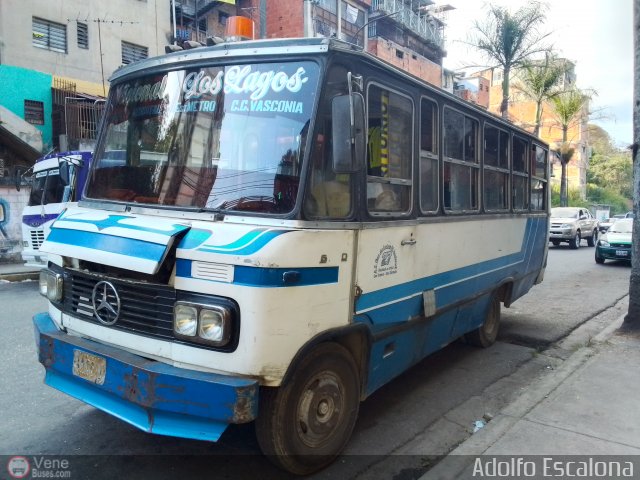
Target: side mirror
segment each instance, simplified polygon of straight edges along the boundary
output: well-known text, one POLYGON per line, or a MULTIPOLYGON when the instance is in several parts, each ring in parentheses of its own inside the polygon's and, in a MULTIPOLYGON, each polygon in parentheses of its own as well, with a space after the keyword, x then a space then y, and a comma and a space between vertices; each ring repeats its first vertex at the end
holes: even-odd
POLYGON ((5 221, 6 216, 5 211, 5 207, 3 203, 0 203, 0 223, 6 222, 5 221))
POLYGON ((362 95, 358 93, 334 97, 332 101, 332 148, 333 169, 335 173, 355 173, 363 163, 365 148, 364 115, 364 101, 362 95))

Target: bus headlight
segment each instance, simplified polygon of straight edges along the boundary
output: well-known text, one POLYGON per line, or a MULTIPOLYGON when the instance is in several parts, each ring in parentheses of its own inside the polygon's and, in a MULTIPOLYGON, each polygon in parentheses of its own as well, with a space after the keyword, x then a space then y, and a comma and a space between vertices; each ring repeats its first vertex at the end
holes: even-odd
POLYGON ((179 335, 192 337, 196 335, 198 315, 198 312, 196 308, 192 306, 181 304, 176 304, 174 310, 174 331, 179 335))
POLYGON ((176 337, 193 342, 198 343, 207 344, 218 347, 222 347, 228 344, 231 337, 233 313, 230 308, 220 305, 213 305, 195 304, 184 302, 177 302, 174 308, 174 332, 176 337))
POLYGON ((51 302, 58 302, 62 299, 63 293, 63 276, 60 274, 47 269, 40 270, 39 281, 39 288, 40 294, 47 297, 51 302))
POLYGON ((198 336, 203 339, 217 345, 223 345, 228 342, 230 331, 230 326, 229 326, 231 315, 229 311, 222 307, 214 307, 212 308, 203 308, 200 313, 199 320, 198 336))

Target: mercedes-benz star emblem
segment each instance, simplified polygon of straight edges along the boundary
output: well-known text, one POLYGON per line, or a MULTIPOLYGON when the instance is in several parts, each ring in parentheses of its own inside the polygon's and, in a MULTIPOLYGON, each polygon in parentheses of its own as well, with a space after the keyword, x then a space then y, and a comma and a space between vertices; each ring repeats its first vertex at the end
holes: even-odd
POLYGON ((110 282, 104 281, 100 281, 94 286, 92 296, 92 303, 95 315, 100 322, 105 325, 114 325, 119 318, 121 305, 119 296, 114 286, 110 282))

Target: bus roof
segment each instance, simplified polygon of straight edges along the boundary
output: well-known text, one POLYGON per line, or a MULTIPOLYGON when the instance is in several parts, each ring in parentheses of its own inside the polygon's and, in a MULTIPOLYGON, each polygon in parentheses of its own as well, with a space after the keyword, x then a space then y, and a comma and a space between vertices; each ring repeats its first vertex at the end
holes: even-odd
POLYGON ((80 156, 83 160, 86 159, 92 155, 92 151, 69 151, 63 152, 53 153, 46 155, 38 159, 36 163, 53 158, 59 158, 71 156, 80 156))

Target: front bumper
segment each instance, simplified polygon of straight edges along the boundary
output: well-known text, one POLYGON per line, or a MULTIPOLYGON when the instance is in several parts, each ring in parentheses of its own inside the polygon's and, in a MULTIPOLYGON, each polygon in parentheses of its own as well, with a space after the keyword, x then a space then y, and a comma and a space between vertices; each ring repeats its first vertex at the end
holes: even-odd
POLYGON ((555 229, 550 231, 549 240, 570 240, 575 238, 576 232, 570 229, 555 229))
POLYGON ((217 441, 229 424, 251 422, 257 415, 259 383, 255 380, 179 368, 132 354, 123 350, 71 335, 59 330, 46 312, 33 317, 39 360, 47 370, 44 383, 127 422, 140 429, 151 433, 200 440, 217 441), (106 359, 106 372, 101 384, 86 380, 74 374, 74 354, 77 350, 106 359))
POLYGON ((606 259, 617 260, 631 261, 631 248, 615 247, 606 247, 598 245, 596 248, 596 256, 606 259))

